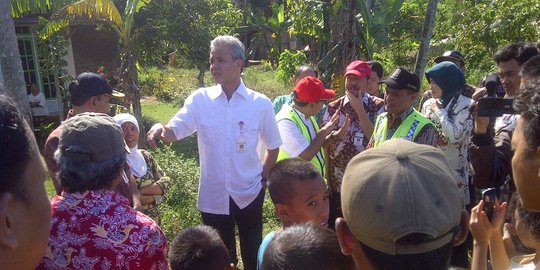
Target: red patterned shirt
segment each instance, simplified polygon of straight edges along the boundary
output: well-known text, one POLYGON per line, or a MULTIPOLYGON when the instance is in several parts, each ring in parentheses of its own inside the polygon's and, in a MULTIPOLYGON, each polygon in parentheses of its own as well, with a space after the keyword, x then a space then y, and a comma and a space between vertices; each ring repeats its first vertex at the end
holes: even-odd
MULTIPOLYGON (((366 147, 372 134, 365 134, 361 126, 357 115, 355 111, 348 101, 345 95, 329 104, 324 119, 324 123, 328 122, 333 114, 340 108, 339 121, 335 128, 335 131, 342 127, 346 119, 347 114, 351 120, 348 132, 343 140, 334 142, 328 147, 327 156, 327 173, 326 177, 332 192, 340 192, 341 183, 344 171, 348 163, 354 156, 363 151, 366 147)), ((371 122, 374 123, 378 115, 384 111, 384 101, 380 98, 365 94, 362 99, 364 103, 364 107, 367 115, 371 122)))
POLYGON ((168 269, 168 264, 166 258, 166 237, 156 223, 145 215, 130 208, 127 199, 113 191, 105 190, 98 190, 81 193, 70 193, 62 192, 62 195, 54 197, 51 204, 52 208, 51 230, 47 249, 45 255, 37 269, 168 269))

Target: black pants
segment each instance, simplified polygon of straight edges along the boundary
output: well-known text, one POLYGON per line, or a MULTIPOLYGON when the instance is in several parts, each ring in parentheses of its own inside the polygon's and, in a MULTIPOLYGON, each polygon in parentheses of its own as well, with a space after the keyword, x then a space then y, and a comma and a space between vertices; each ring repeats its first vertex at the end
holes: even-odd
POLYGON ((239 233, 241 253, 244 267, 245 270, 256 270, 257 266, 257 255, 258 249, 262 241, 262 207, 264 200, 264 189, 261 189, 256 199, 246 207, 244 209, 240 209, 230 196, 229 199, 229 215, 220 215, 201 212, 203 223, 216 229, 227 247, 229 251, 231 262, 236 265, 238 261, 236 252, 235 229, 235 224, 237 224, 239 233))

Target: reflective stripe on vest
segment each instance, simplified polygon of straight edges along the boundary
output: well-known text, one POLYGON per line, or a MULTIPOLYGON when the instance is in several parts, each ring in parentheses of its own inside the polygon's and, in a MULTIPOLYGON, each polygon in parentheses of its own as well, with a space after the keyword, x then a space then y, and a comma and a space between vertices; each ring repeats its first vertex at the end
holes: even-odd
MULTIPOLYGON (((299 114, 295 110, 291 108, 289 111, 281 110, 276 117, 277 121, 292 121, 300 130, 305 139, 311 143, 313 139, 309 131, 309 127, 302 121, 299 114)), ((324 178, 325 166, 325 162, 324 155, 322 147, 321 149, 310 161, 320 172, 324 178)), ((280 148, 278 156, 277 161, 285 159, 291 156, 281 148, 280 148)), ((314 117, 310 117, 310 120, 314 127, 316 133, 319 133, 319 128, 316 122, 314 117)))
MULTIPOLYGON (((400 125, 394 133, 391 138, 402 138, 410 141, 414 141, 419 133, 425 125, 432 124, 431 121, 426 118, 422 115, 415 109, 413 110, 400 125)), ((374 129, 374 140, 373 147, 377 147, 383 142, 387 140, 387 129, 388 123, 387 112, 379 116, 376 122, 374 129)))

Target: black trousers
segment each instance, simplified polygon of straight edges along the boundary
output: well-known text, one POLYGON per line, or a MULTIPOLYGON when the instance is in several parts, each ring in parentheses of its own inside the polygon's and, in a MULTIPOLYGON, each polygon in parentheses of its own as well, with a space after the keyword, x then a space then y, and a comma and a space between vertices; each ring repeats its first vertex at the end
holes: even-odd
POLYGON ((216 229, 219 233, 222 240, 223 240, 229 251, 231 262, 237 265, 238 260, 236 252, 235 229, 235 225, 238 225, 238 230, 240 241, 241 254, 245 270, 257 270, 257 255, 258 249, 262 241, 262 209, 265 192, 262 188, 255 200, 243 209, 239 208, 232 198, 229 197, 229 215, 220 215, 201 212, 203 223, 216 229))

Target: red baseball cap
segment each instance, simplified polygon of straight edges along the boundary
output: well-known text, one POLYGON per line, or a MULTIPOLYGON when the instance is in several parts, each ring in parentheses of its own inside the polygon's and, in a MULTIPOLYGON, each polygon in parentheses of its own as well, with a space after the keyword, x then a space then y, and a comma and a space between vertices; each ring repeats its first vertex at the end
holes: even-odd
POLYGON ((335 97, 336 94, 334 90, 329 89, 325 89, 324 84, 318 79, 314 77, 308 76, 299 81, 295 87, 294 91, 296 95, 295 99, 301 102, 305 102, 309 103, 316 102, 322 100, 329 100, 335 97))
POLYGON ((371 76, 372 71, 370 66, 367 61, 356 60, 352 62, 346 67, 345 77, 346 76, 351 74, 360 77, 367 76, 371 76))

